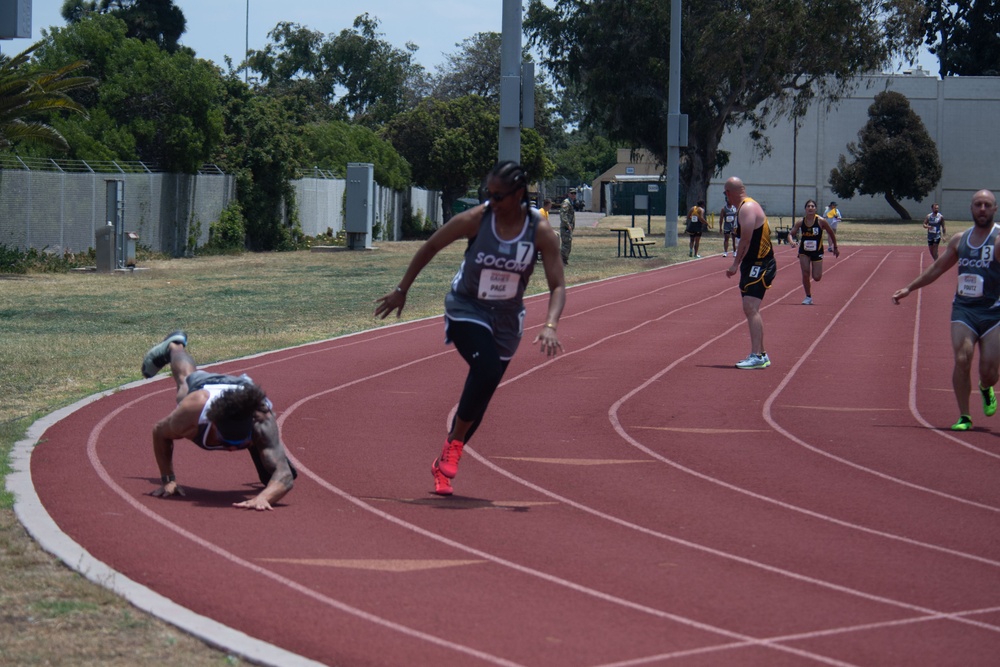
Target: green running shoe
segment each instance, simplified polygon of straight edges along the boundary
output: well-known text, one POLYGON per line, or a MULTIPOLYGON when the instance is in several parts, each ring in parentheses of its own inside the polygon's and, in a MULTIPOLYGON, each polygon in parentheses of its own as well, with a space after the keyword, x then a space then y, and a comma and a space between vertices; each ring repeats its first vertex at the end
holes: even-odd
POLYGON ((991 386, 984 389, 980 383, 979 387, 982 397, 984 414, 989 417, 994 415, 997 410, 997 399, 993 387, 991 386))
POLYGON ((971 417, 967 415, 961 415, 959 419, 956 423, 951 426, 951 430, 956 431, 966 431, 971 429, 973 425, 972 422, 971 417))

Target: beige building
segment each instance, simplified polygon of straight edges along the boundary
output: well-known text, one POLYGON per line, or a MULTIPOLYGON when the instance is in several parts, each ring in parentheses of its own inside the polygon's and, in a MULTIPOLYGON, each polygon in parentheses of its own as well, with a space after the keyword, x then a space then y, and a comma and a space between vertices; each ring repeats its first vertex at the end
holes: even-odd
POLYGON ((663 172, 662 167, 649 152, 644 149, 631 150, 627 149, 617 149, 617 162, 615 166, 598 176, 592 183, 592 197, 590 209, 596 212, 607 211, 606 192, 606 185, 616 181, 618 176, 631 177, 648 175, 654 179, 660 177, 663 172))

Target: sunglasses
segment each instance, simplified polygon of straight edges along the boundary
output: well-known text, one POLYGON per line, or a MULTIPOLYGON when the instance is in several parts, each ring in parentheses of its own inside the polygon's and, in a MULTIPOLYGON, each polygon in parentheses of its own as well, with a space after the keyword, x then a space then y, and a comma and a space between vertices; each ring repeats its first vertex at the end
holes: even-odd
POLYGON ((489 192, 487 197, 494 202, 498 203, 520 190, 520 188, 515 188, 513 189, 501 194, 489 192))

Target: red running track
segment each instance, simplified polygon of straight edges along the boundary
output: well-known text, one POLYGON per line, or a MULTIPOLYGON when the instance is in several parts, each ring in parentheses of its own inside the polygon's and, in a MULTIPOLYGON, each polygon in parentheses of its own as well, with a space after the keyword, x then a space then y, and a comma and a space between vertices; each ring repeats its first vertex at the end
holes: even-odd
POLYGON ((153 422, 174 404, 170 379, 139 382, 57 414, 29 439, 30 477, 14 475, 20 517, 62 559, 174 622, 250 659, 272 664, 609 666, 642 665, 997 665, 1000 655, 1000 423, 974 414, 975 430, 957 435, 946 429, 958 415, 951 389, 949 321, 952 281, 946 278, 893 307, 889 296, 928 264, 923 247, 855 247, 828 261, 812 307, 803 306, 795 250, 779 248, 779 274, 762 310, 772 367, 751 373, 732 366, 748 352, 748 336, 735 285, 718 256, 570 289, 559 333, 567 352, 550 361, 529 344, 543 321, 545 300, 530 300, 525 340, 466 455, 451 498, 433 496, 430 471, 465 374, 465 364, 444 341, 439 317, 216 365, 219 371, 249 373, 265 387, 278 409, 284 440, 301 473, 295 490, 274 513, 244 512, 229 506, 253 493, 257 479, 248 456, 177 447, 176 469, 187 498, 163 500, 147 495, 158 485, 149 434, 153 422))

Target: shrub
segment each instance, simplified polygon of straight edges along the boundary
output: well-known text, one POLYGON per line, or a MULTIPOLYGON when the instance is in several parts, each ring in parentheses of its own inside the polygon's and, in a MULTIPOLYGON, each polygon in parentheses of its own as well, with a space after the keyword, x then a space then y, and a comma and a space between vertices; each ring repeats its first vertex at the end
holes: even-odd
POLYGON ((232 202, 221 213, 218 221, 210 226, 208 243, 201 250, 210 254, 228 254, 242 252, 245 248, 246 223, 240 205, 236 202, 232 202))

